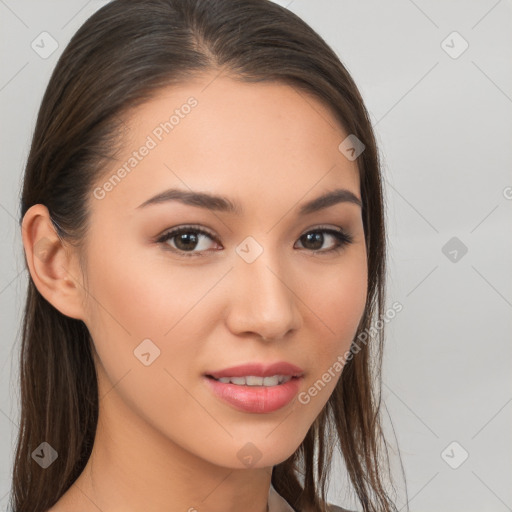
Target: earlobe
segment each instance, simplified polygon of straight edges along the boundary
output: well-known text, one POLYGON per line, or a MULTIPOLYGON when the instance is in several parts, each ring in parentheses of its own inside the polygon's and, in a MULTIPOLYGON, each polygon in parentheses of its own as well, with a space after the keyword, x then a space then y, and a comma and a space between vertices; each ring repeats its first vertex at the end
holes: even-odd
POLYGON ((64 243, 58 235, 51 220, 47 207, 41 204, 36 204, 27 210, 22 222, 22 237, 26 260, 33 282, 42 296, 63 314, 72 318, 85 320, 82 300, 83 288, 76 256, 69 245, 64 243))

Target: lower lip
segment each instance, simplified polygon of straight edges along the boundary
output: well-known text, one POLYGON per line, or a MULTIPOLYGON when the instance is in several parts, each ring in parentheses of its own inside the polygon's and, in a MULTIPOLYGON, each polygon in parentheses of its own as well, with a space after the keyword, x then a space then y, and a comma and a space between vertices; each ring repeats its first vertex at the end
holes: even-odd
POLYGON ((294 378, 285 383, 274 386, 257 386, 237 385, 230 383, 223 383, 212 378, 208 377, 204 377, 213 392, 219 397, 236 408, 245 412, 256 413, 271 413, 287 405, 298 393, 302 377, 294 378))

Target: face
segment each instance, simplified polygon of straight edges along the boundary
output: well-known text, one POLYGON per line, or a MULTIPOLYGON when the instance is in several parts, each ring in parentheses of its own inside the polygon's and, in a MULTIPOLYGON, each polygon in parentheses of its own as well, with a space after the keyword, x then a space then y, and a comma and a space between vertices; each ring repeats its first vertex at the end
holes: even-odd
MULTIPOLYGON (((244 455, 253 455, 254 467, 272 466, 288 458, 298 447, 330 396, 341 374, 337 359, 348 350, 364 311, 367 289, 366 251, 360 204, 347 197, 361 198, 357 166, 339 151, 338 146, 347 136, 329 110, 313 97, 280 83, 249 84, 214 75, 164 90, 127 118, 124 146, 91 192, 90 200, 91 220, 86 246, 84 317, 96 350, 100 395, 110 392, 120 399, 107 402, 131 424, 142 424, 171 445, 211 463, 232 468, 248 466, 244 455), (265 388, 215 382, 205 376, 226 368, 253 363, 265 366, 284 361, 300 369, 300 378, 265 388), (304 206, 322 195, 340 189, 347 190, 322 208, 302 211, 304 206), (192 196, 192 192, 224 197, 205 204, 192 196), (189 194, 189 201, 179 198, 179 191, 189 194)), ((256 369, 241 370, 243 375, 255 375, 256 369)), ((286 368, 278 368, 273 374, 289 374, 286 368)))

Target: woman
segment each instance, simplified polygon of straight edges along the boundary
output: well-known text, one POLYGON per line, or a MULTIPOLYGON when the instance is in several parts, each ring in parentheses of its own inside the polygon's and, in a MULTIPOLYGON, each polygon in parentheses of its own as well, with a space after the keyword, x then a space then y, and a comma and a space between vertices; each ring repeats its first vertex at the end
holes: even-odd
POLYGON ((15 512, 233 510, 256 512, 345 510, 325 502, 332 451, 338 448, 363 511, 396 511, 382 473, 389 470, 380 423, 379 379, 383 333, 369 328, 383 310, 385 261, 384 213, 377 148, 369 119, 357 87, 335 54, 315 32, 294 14, 268 0, 114 0, 96 12, 76 33, 59 59, 42 101, 24 177, 20 221, 30 279, 24 319, 21 364, 21 422, 13 476, 12 507, 15 512))

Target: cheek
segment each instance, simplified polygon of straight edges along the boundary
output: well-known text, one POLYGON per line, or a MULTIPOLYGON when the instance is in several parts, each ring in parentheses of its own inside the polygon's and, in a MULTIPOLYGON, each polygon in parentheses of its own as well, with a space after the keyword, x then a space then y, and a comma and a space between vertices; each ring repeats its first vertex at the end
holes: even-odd
POLYGON ((205 281, 191 271, 169 264, 163 280, 162 265, 148 265, 141 256, 112 257, 113 253, 105 247, 101 254, 101 258, 89 263, 90 302, 90 313, 87 324, 95 346, 100 367, 99 378, 112 407, 124 414, 130 415, 130 421, 137 421, 138 417, 143 418, 162 432, 169 428, 176 411, 180 411, 182 424, 188 424, 186 432, 190 436, 191 426, 204 411, 195 402, 184 385, 194 370, 201 343, 206 337, 199 329, 207 330, 204 306, 205 300, 199 302, 218 277, 213 275, 205 281), (107 392, 115 385, 116 393, 107 392), (132 416, 128 409, 137 413, 132 416))
POLYGON ((360 257, 353 257, 341 262, 336 271, 332 269, 325 270, 312 281, 307 292, 308 301, 307 305, 317 314, 317 325, 325 335, 325 342, 320 345, 331 352, 351 342, 364 311, 367 297, 367 267, 363 252, 360 257))
MULTIPOLYGON (((170 264, 162 272, 162 265, 148 264, 148 259, 138 256, 112 256, 110 251, 106 249, 101 253, 102 259, 89 264, 89 280, 91 292, 90 302, 90 321, 94 328, 108 331, 109 337, 117 333, 134 341, 146 338, 163 338, 194 305, 207 288, 208 283, 202 282, 192 272, 180 270, 178 266, 170 264)), ((128 250, 122 252, 130 254, 128 250)))
POLYGON ((309 314, 311 339, 314 340, 314 349, 310 349, 309 360, 311 364, 311 373, 304 386, 304 394, 299 396, 299 402, 307 406, 313 418, 319 413, 333 391, 342 373, 347 353, 356 334, 359 323, 364 313, 367 295, 367 269, 365 252, 361 250, 353 253, 334 268, 326 269, 312 281, 305 295, 308 299, 307 306, 313 311, 309 314))
MULTIPOLYGON (((119 250, 113 251, 105 246, 100 258, 90 262, 89 268, 90 296, 90 312, 87 324, 100 360, 107 371, 111 381, 116 381, 129 369, 138 371, 142 369, 159 371, 163 380, 158 385, 169 386, 169 375, 162 370, 167 370, 181 380, 187 377, 201 353, 202 345, 206 343, 214 321, 219 318, 222 312, 214 293, 208 294, 225 271, 185 267, 159 258, 148 265, 149 258, 142 252, 123 250, 124 257, 119 258, 119 250), (138 357, 149 350, 152 362, 150 366, 144 366, 138 357)), ((155 381, 148 387, 158 389, 155 381)))
POLYGON ((339 332, 342 338, 349 344, 356 333, 357 327, 365 309, 367 294, 367 272, 362 270, 351 273, 344 273, 337 283, 337 288, 331 292, 333 296, 337 297, 337 302, 331 311, 336 332, 339 332))

